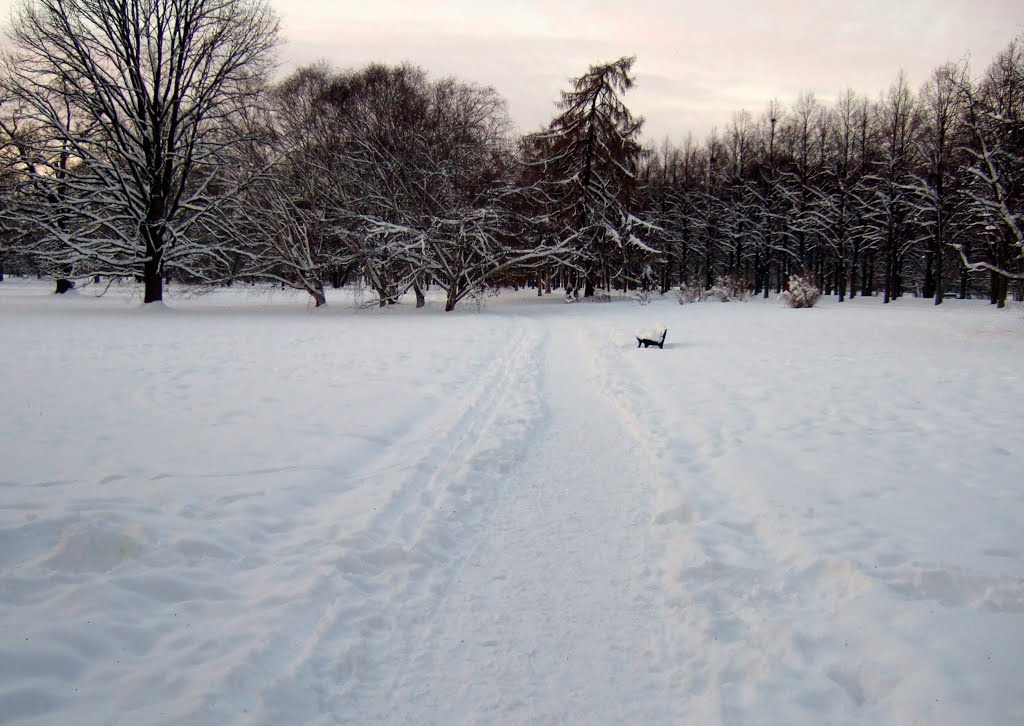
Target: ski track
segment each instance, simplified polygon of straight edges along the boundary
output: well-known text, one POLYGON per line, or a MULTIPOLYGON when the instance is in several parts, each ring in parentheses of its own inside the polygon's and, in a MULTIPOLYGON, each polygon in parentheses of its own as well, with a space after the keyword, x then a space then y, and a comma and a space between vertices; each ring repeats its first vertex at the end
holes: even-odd
MULTIPOLYGON (((693 340, 679 344, 686 310, 673 308, 667 349, 637 350, 627 332, 648 314, 594 306, 559 308, 559 315, 503 313, 477 328, 481 350, 468 357, 449 344, 431 348, 426 370, 400 341, 374 350, 355 379, 366 386, 342 399, 357 413, 300 423, 314 457, 247 450, 245 436, 230 437, 234 467, 192 466, 173 450, 151 468, 122 463, 114 451, 67 479, 59 466, 15 469, 0 491, 24 492, 0 529, 0 598, 16 623, 38 608, 33 626, 2 641, 20 655, 0 667, 15 686, 0 689, 0 721, 44 722, 73 710, 90 722, 222 724, 701 723, 955 724, 1024 722, 1017 681, 1024 599, 1020 547, 1011 539, 1020 496, 1013 432, 991 441, 970 417, 1015 421, 1020 403, 1000 393, 1018 374, 1009 362, 972 374, 971 392, 986 407, 933 394, 967 374, 952 367, 922 383, 885 343, 878 349, 817 356, 814 337, 773 310, 736 322, 731 308, 701 307, 693 340), (742 324, 780 326, 772 341, 794 336, 791 350, 744 350, 742 324), (971 447, 997 453, 987 472, 963 463, 971 447), (961 511, 973 497, 984 497, 986 520, 961 511), (369 408, 383 389, 397 401, 380 413, 369 408), (871 450, 850 450, 844 433, 871 450), (951 487, 944 466, 964 481, 951 487), (863 395, 829 395, 845 387, 863 395)), ((203 390, 233 383, 231 360, 177 361, 167 377, 117 404, 192 405, 189 421, 244 425, 319 377, 283 357, 278 362, 293 377, 227 411, 202 408, 203 390)), ((25 439, 45 441, 51 418, 23 419, 25 439)), ((322 367, 323 404, 349 379, 322 367)), ((932 328, 917 334, 939 354, 950 350, 932 328)), ((436 329, 461 345, 462 327, 445 319, 436 329)), ((915 336, 912 318, 877 322, 915 336)), ((66 426, 53 434, 56 447, 78 445, 66 426)), ((201 437, 184 438, 177 448, 212 446, 201 437)), ((152 350, 130 350, 143 370, 152 350)), ((310 328, 305 345, 319 347, 318 331, 310 328)))
MULTIPOLYGON (((292 625, 229 681, 247 684, 224 712, 248 711, 250 723, 454 723, 677 722, 685 717, 671 691, 683 685, 671 668, 694 657, 702 644, 673 625, 678 618, 650 567, 652 529, 664 523, 655 509, 666 485, 653 460, 648 436, 626 399, 614 391, 597 351, 572 322, 548 325, 542 334, 533 321, 522 319, 505 355, 495 356, 464 403, 462 416, 443 429, 429 455, 411 467, 384 507, 360 533, 345 537, 339 526, 328 533, 339 537, 336 549, 319 540, 296 542, 297 553, 320 548, 321 573, 305 604, 289 615, 292 625)), ((366 467, 392 469, 396 464, 383 456, 366 467)))
POLYGON ((530 723, 667 721, 665 685, 655 651, 659 647, 661 619, 652 609, 651 589, 645 568, 649 515, 647 471, 635 469, 637 444, 615 420, 604 415, 603 401, 590 394, 597 371, 583 353, 570 326, 550 326, 531 375, 546 371, 544 379, 516 390, 532 402, 534 432, 524 440, 520 458, 489 513, 486 527, 479 528, 453 563, 454 571, 420 628, 400 639, 408 656, 401 673, 386 683, 385 692, 362 691, 352 709, 353 722, 378 721, 393 723, 530 723), (603 463, 611 453, 618 466, 610 472, 603 463))
MULTIPOLYGON (((279 666, 267 685, 243 697, 242 702, 259 702, 250 719, 252 723, 333 722, 352 712, 352 702, 392 691, 395 666, 409 656, 409 643, 402 637, 430 615, 470 532, 487 510, 535 424, 536 395, 528 385, 538 374, 535 361, 536 335, 521 329, 497 350, 484 369, 466 372, 475 385, 461 396, 462 413, 456 421, 424 421, 416 427, 417 448, 395 440, 385 454, 367 464, 365 480, 383 471, 406 471, 404 478, 366 527, 354 535, 338 524, 330 528, 329 536, 338 540, 338 547, 321 548, 322 573, 298 627, 290 627, 282 642, 272 643, 266 651, 280 663, 284 652, 294 653, 279 666), (424 459, 410 463, 397 457, 422 446, 423 438, 437 439, 424 459), (295 631, 309 634, 296 641, 295 631)), ((297 552, 310 551, 311 542, 298 543, 297 552)), ((319 504, 326 513, 334 509, 329 502, 319 504)))
MULTIPOLYGON (((921 657, 950 658, 943 645, 913 634, 895 640, 886 626, 901 618, 892 598, 908 601, 910 611, 933 621, 926 634, 957 626, 955 608, 965 607, 995 614, 1024 614, 1024 580, 911 560, 893 544, 894 533, 868 527, 850 515, 846 529, 826 530, 817 525, 814 505, 794 512, 775 500, 762 484, 773 477, 758 474, 792 468, 799 489, 800 458, 774 437, 827 426, 840 419, 867 426, 876 412, 837 410, 825 401, 788 425, 762 415, 771 409, 771 386, 738 389, 735 380, 717 380, 713 366, 696 365, 685 383, 678 381, 679 370, 661 365, 663 359, 636 355, 615 336, 592 339, 594 361, 605 361, 604 394, 657 464, 653 548, 657 553, 656 578, 664 617, 675 625, 670 636, 687 647, 671 652, 669 681, 678 692, 687 694, 686 721, 705 723, 968 723, 989 707, 992 714, 1014 714, 1009 677, 1002 701, 985 702, 993 686, 976 678, 969 663, 993 644, 977 645, 977 653, 964 653, 962 666, 936 674, 921 657), (672 387, 689 390, 683 398, 673 390, 674 409, 663 406, 655 393, 672 387), (714 415, 701 409, 712 400, 714 415), (846 619, 846 611, 861 613, 846 619)), ((896 491, 892 485, 877 490, 867 487, 861 497, 872 499, 896 491)), ((827 495, 819 501, 838 509, 847 504, 827 495)), ((993 550, 986 554, 1013 556, 1014 551, 993 550)), ((926 400, 924 393, 913 392, 907 400, 926 400)))
MULTIPOLYGON (((330 526, 322 538, 295 542, 296 554, 319 550, 320 573, 309 597, 267 647, 262 665, 247 665, 234 681, 248 684, 234 705, 253 704, 250 723, 609 723, 892 722, 970 718, 979 690, 965 669, 951 677, 916 665, 928 643, 888 638, 885 628, 851 627, 842 615, 849 607, 891 620, 889 601, 872 601, 873 595, 1017 614, 1024 610, 1020 581, 914 562, 873 546, 873 532, 854 522, 835 537, 814 528, 813 514, 789 511, 763 492, 745 453, 749 444, 788 430, 761 416, 768 393, 709 376, 682 397, 688 407, 667 408, 658 397, 678 373, 653 352, 640 354, 583 320, 547 321, 514 318, 516 333, 466 384, 458 419, 427 421, 366 464, 357 475, 363 483, 382 471, 401 478, 366 527, 330 526), (961 707, 922 704, 919 691, 947 694, 953 686, 961 707), (438 439, 422 460, 406 462, 397 453, 420 447, 427 431, 438 439), (710 402, 719 413, 724 399, 736 416, 706 416, 701 409, 710 402), (898 690, 906 682, 917 688, 901 701, 898 690)), ((788 427, 824 426, 837 412, 826 405, 788 427)), ((788 449, 767 466, 797 466, 788 449)), ((347 509, 341 501, 317 505, 324 512, 347 509)), ((770 456, 764 449, 749 448, 751 456, 770 456)))

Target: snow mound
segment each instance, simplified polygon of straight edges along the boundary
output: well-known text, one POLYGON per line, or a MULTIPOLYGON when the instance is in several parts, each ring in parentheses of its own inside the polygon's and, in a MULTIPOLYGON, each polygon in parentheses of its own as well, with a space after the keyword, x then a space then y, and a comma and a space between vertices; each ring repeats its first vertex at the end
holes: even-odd
POLYGON ((172 308, 167 305, 163 300, 156 301, 142 304, 139 310, 148 314, 164 314, 172 312, 172 308))
POLYGON ((119 531, 91 525, 80 528, 72 529, 63 536, 50 556, 43 563, 55 570, 71 573, 94 572, 105 572, 114 568, 123 560, 137 557, 140 549, 139 532, 119 531))

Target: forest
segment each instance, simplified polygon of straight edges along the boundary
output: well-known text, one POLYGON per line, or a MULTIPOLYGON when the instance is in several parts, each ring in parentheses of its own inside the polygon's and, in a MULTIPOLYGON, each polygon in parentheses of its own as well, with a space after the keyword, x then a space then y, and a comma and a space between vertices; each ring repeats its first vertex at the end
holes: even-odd
POLYGON ((694 296, 718 286, 768 296, 798 273, 840 301, 857 296, 947 298, 985 297, 997 307, 1024 296, 1024 37, 1015 38, 979 73, 963 62, 942 62, 918 88, 900 72, 888 89, 844 90, 829 104, 806 92, 790 105, 769 99, 761 111, 736 110, 729 124, 702 139, 655 142, 643 138, 643 119, 627 106, 636 56, 597 62, 567 82, 548 125, 524 134, 514 129, 505 100, 494 89, 456 78, 437 78, 414 64, 339 69, 322 62, 274 75, 280 22, 268 5, 247 0, 36 0, 17 9, 7 30, 0 69, 0 274, 51 277, 58 293, 82 283, 139 282, 145 303, 162 301, 166 284, 203 288, 268 282, 305 291, 319 307, 329 286, 364 285, 382 307, 413 291, 420 306, 429 287, 444 290, 447 310, 491 288, 533 286, 539 295, 562 289, 567 299, 606 296, 616 290, 694 296))

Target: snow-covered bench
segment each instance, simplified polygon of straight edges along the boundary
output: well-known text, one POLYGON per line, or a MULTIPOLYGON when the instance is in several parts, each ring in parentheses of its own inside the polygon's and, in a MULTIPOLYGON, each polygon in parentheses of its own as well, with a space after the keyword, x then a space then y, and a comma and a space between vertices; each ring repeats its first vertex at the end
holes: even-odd
POLYGON ((667 333, 667 328, 659 324, 652 328, 637 330, 635 335, 638 341, 638 349, 642 345, 645 349, 650 346, 656 346, 660 349, 663 349, 664 344, 667 333))

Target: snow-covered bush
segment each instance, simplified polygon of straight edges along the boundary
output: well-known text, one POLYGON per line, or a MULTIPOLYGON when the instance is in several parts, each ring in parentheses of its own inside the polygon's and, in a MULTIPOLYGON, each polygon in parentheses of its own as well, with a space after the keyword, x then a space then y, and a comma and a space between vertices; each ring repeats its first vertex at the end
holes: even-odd
POLYGON ((797 308, 812 308, 821 296, 821 292, 810 280, 794 274, 790 279, 788 285, 788 290, 782 294, 782 298, 790 307, 797 308))
POLYGON ((693 283, 689 283, 680 286, 677 292, 677 297, 679 304, 684 304, 697 302, 703 300, 703 289, 698 285, 693 283))
POLYGON ((643 288, 632 291, 631 295, 632 299, 639 303, 641 305, 646 305, 650 303, 657 291, 657 289, 652 287, 646 287, 648 288, 643 288))
POLYGON ((681 286, 677 294, 678 300, 680 304, 710 300, 724 302, 749 300, 752 295, 751 287, 745 278, 735 275, 725 275, 718 278, 713 286, 709 289, 703 289, 699 285, 691 283, 681 286))
POLYGON ((715 285, 711 289, 707 291, 707 299, 717 300, 722 302, 739 301, 745 301, 749 300, 752 294, 752 290, 746 279, 736 275, 725 275, 717 278, 715 285))

